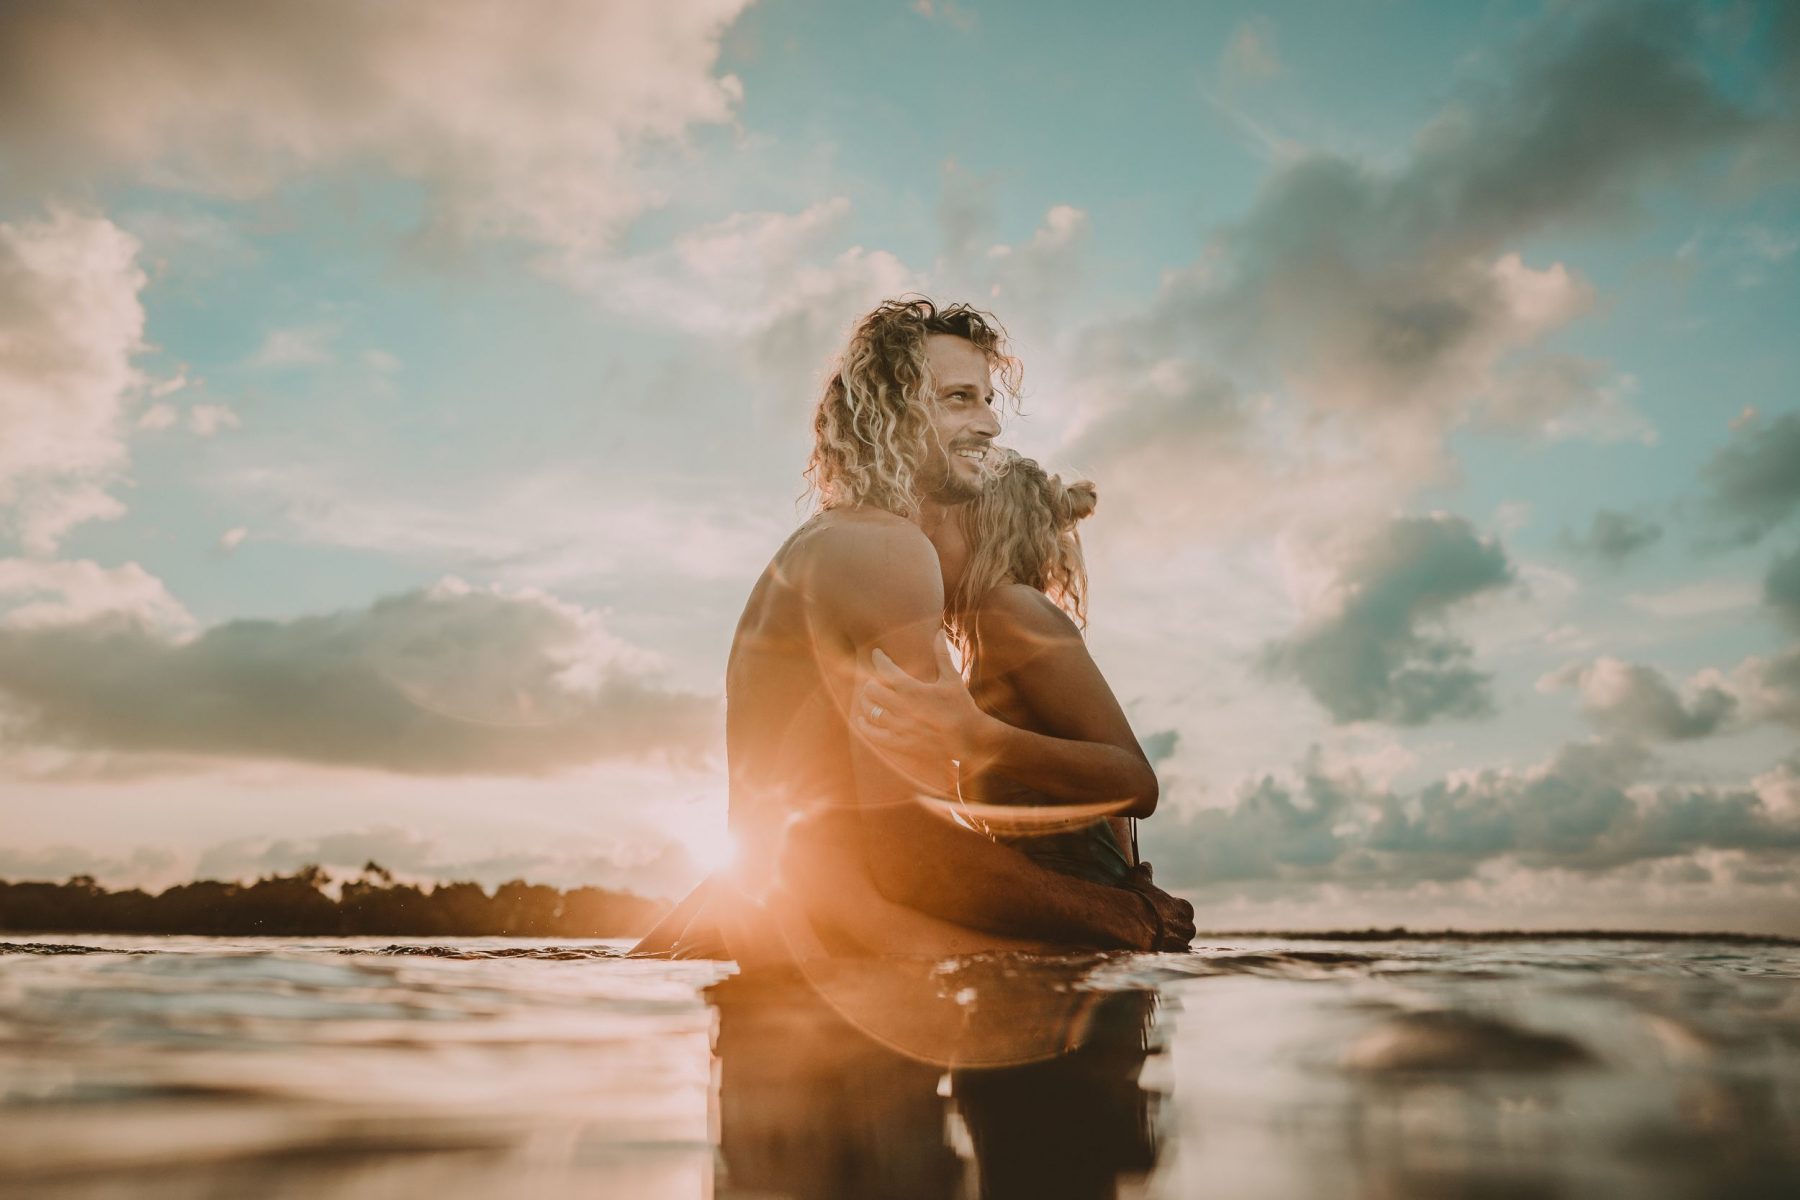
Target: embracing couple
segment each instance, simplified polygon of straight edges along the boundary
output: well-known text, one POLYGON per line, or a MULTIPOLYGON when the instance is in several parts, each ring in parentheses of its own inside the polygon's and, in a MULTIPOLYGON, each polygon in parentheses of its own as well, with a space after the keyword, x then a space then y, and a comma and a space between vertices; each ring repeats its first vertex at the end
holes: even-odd
POLYGON ((638 945, 637 953, 733 958, 746 965, 830 956, 962 954, 989 950, 1184 949, 1194 932, 1191 905, 1156 888, 1136 856, 1128 819, 1150 815, 1158 798, 1156 777, 1082 639, 1086 580, 1075 526, 1096 504, 1091 483, 1064 484, 1031 461, 997 446, 996 389, 1016 395, 1020 367, 991 316, 913 298, 883 303, 859 322, 816 409, 809 475, 819 510, 784 543, 752 590, 734 638, 726 679, 730 822, 737 862, 698 887, 638 945))

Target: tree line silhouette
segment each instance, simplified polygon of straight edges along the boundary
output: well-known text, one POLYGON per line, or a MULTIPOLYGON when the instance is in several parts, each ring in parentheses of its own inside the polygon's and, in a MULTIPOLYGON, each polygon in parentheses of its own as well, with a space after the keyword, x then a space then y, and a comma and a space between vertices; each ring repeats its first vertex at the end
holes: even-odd
POLYGON ((236 936, 429 936, 634 937, 648 930, 667 910, 666 904, 627 892, 583 886, 566 891, 517 879, 502 884, 491 893, 474 882, 440 883, 428 889, 396 881, 387 869, 371 861, 357 878, 342 882, 335 898, 326 889, 333 877, 320 866, 307 864, 290 875, 273 874, 248 884, 207 880, 177 884, 155 895, 136 888, 113 892, 99 887, 93 877, 79 874, 62 883, 0 881, 0 930, 11 932, 131 933, 236 936))

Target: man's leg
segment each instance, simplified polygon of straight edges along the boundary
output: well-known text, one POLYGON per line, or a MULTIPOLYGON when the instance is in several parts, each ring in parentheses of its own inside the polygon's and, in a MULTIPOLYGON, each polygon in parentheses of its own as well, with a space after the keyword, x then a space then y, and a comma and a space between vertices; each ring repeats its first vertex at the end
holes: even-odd
POLYGON ((665 957, 672 954, 688 926, 704 909, 714 881, 710 876, 693 889, 685 898, 633 947, 629 954, 635 957, 665 957))

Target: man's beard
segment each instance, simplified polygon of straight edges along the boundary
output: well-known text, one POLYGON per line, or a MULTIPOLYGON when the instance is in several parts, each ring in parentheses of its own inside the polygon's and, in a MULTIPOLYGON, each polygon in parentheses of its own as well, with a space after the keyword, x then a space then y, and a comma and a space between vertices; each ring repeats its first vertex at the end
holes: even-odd
POLYGON ((987 474, 985 465, 974 478, 966 478, 955 468, 956 456, 952 450, 939 448, 934 456, 934 469, 923 490, 928 497, 939 504, 956 505, 968 503, 980 498, 986 486, 987 474))

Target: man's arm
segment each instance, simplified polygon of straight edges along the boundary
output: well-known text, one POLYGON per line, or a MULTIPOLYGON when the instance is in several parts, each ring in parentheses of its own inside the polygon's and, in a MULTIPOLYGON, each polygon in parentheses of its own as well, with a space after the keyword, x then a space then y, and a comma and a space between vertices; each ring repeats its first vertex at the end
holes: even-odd
MULTIPOLYGON (((887 757, 854 732, 854 722, 846 711, 856 795, 870 876, 888 899, 989 932, 1103 947, 1151 948, 1157 933, 1150 906, 1136 894, 1063 876, 1040 867, 1022 855, 952 821, 920 803, 921 783, 897 770, 887 757)), ((899 667, 924 675, 933 670, 933 641, 941 622, 943 595, 935 551, 915 526, 897 519, 843 525, 821 540, 812 596, 828 629, 819 630, 825 654, 839 653, 866 671, 878 644, 899 667)), ((828 673, 839 703, 847 709, 852 701, 855 672, 828 673)))
POLYGON ((1041 592, 1021 586, 998 589, 984 613, 982 650, 983 672, 1006 680, 1029 707, 1038 732, 1015 726, 979 710, 960 679, 941 634, 937 640, 936 677, 930 682, 918 681, 875 652, 873 676, 859 692, 855 715, 864 736, 891 755, 908 758, 939 746, 964 763, 965 774, 990 771, 1060 801, 1114 805, 1118 816, 1147 817, 1153 813, 1160 793, 1155 773, 1074 623, 1041 592), (869 716, 875 707, 882 709, 878 721, 869 716))

